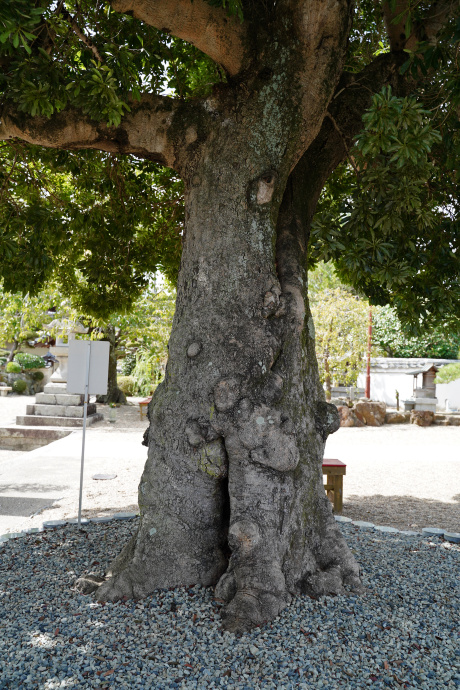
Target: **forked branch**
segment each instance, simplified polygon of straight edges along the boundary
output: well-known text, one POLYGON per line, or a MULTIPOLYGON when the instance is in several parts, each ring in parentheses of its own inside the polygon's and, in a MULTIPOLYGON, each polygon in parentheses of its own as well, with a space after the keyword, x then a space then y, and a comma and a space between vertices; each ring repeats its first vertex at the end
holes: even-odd
POLYGON ((232 76, 237 74, 242 66, 244 55, 244 40, 246 28, 236 17, 229 17, 224 9, 212 6, 204 0, 159 0, 111 0, 113 9, 122 13, 128 13, 150 25, 167 32, 194 45, 220 65, 232 76))

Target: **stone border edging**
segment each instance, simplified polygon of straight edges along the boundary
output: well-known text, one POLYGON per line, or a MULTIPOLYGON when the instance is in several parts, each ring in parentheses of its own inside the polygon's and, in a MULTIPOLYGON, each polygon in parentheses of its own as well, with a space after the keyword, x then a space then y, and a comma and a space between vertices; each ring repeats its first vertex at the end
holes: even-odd
MULTIPOLYGON (((373 523, 362 521, 354 521, 350 518, 343 516, 334 516, 336 521, 340 523, 350 523, 357 527, 367 530, 376 530, 383 533, 390 534, 400 534, 406 537, 421 537, 426 536, 439 537, 443 537, 445 541, 452 543, 460 544, 460 533, 456 532, 451 532, 439 528, 429 527, 422 528, 422 532, 399 530, 395 528, 387 526, 380 526, 373 523)), ((10 539, 22 538, 31 534, 43 532, 47 530, 54 529, 68 525, 77 525, 79 521, 75 518, 67 520, 55 520, 45 521, 41 527, 35 527, 19 532, 11 532, 0 535, 0 543, 4 543, 10 539)), ((131 512, 122 512, 109 516, 104 516, 87 519, 88 518, 81 518, 81 525, 106 523, 117 520, 130 520, 139 516, 139 513, 131 512)))
POLYGON ((460 543, 460 532, 451 532, 439 528, 431 527, 422 528, 421 532, 407 530, 399 530, 395 528, 387 526, 379 526, 369 522, 361 521, 354 521, 350 518, 343 516, 334 516, 336 521, 340 523, 350 523, 362 529, 369 530, 376 530, 383 533, 394 534, 400 534, 407 537, 426 536, 434 536, 443 537, 447 541, 451 543, 460 543))
MULTIPOLYGON (((78 521, 76 517, 68 520, 54 520, 46 521, 39 527, 30 528, 20 532, 10 532, 0 535, 0 543, 13 539, 21 538, 36 533, 41 533, 47 530, 54 529, 68 525, 77 525, 78 521)), ((131 512, 120 512, 111 516, 97 517, 88 519, 86 518, 81 518, 81 524, 85 525, 93 523, 107 523, 116 520, 130 520, 139 517, 139 513, 131 512)))

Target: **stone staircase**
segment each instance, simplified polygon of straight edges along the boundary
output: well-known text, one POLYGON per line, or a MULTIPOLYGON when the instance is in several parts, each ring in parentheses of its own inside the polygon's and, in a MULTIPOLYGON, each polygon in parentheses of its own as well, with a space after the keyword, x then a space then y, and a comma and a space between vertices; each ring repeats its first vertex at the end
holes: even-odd
MULTIPOLYGON (((84 408, 82 395, 67 394, 66 389, 67 383, 56 383, 51 382, 45 385, 44 392, 36 394, 35 403, 26 407, 26 414, 17 416, 15 425, 0 427, 0 449, 29 451, 41 447, 66 436, 76 429, 83 427, 83 420, 84 408)), ((97 412, 95 404, 89 403, 87 413, 87 427, 103 419, 103 415, 97 412)))
MULTIPOLYGON (((44 426, 82 428, 84 411, 82 395, 68 394, 66 390, 66 383, 51 383, 46 384, 43 393, 36 394, 36 403, 26 407, 26 415, 16 417, 16 426, 44 426)), ((103 419, 103 415, 97 412, 95 404, 89 402, 87 410, 87 426, 103 419)))

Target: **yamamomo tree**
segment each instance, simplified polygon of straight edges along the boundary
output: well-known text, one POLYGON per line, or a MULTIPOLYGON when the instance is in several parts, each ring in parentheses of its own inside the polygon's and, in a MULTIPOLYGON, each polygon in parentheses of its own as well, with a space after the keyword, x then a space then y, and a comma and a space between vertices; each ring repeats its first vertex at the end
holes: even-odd
MULTIPOLYGON (((390 84, 396 94, 406 94, 414 77, 401 76, 400 67, 408 58, 403 49, 415 49, 419 38, 434 42, 458 4, 444 1, 422 4, 418 23, 408 23, 410 1, 354 4, 351 0, 251 0, 224 2, 193 0, 113 0, 105 15, 122 24, 125 14, 195 46, 218 65, 223 78, 210 94, 190 99, 177 99, 144 90, 115 116, 99 120, 83 106, 68 74, 68 94, 46 115, 21 101, 21 93, 6 91, 1 112, 0 137, 58 149, 96 149, 150 159, 176 170, 185 184, 185 227, 174 322, 169 345, 169 361, 164 382, 157 388, 149 410, 148 458, 139 488, 140 528, 112 565, 106 581, 97 590, 99 601, 144 596, 158 588, 195 583, 216 586, 216 595, 224 600, 223 619, 226 629, 241 632, 275 617, 298 592, 314 595, 361 590, 359 568, 338 529, 322 485, 321 465, 326 437, 338 428, 338 412, 324 401, 315 359, 314 328, 307 300, 306 254, 312 216, 325 181, 344 158, 374 94, 390 84), (367 61, 358 72, 346 71, 347 48, 354 21, 367 19, 371 30, 377 14, 386 30, 387 51, 367 61)), ((88 39, 66 9, 61 21, 69 21, 83 48, 99 58, 96 32, 88 39)), ((53 44, 44 40, 39 52, 52 58, 53 44)), ((30 38, 32 58, 37 33, 30 38)))

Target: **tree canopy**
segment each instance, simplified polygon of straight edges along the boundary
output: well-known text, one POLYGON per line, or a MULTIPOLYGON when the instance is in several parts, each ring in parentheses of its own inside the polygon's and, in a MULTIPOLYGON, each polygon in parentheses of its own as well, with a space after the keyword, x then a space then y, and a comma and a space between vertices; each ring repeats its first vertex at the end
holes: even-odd
MULTIPOLYGON (((147 151, 125 146, 116 130, 124 116, 138 117, 149 94, 166 93, 185 102, 205 96, 230 78, 234 67, 214 60, 199 50, 199 39, 162 30, 142 22, 142 11, 126 14, 123 2, 48 2, 37 4, 16 0, 0 8, 0 93, 5 139, 0 148, 0 272, 9 291, 38 292, 53 273, 58 274, 65 289, 85 311, 102 316, 129 304, 146 284, 148 274, 160 268, 174 281, 179 267, 183 216, 182 185, 175 174, 161 168, 147 151), (21 133, 21 117, 49 118, 69 109, 113 129, 115 139, 90 148, 105 148, 106 152, 84 150, 50 151, 33 143, 38 141, 32 130, 21 140, 8 138, 21 133)), ((402 319, 420 324, 420 317, 440 321, 460 317, 459 257, 458 158, 460 142, 458 112, 460 104, 459 50, 460 20, 455 17, 455 3, 388 3, 382 10, 377 3, 362 0, 355 5, 345 68, 349 81, 369 82, 371 90, 395 47, 405 49, 404 58, 392 59, 391 71, 400 75, 381 82, 361 123, 357 125, 350 113, 344 122, 335 116, 333 99, 325 125, 339 137, 343 162, 332 173, 321 195, 314 221, 309 263, 311 268, 319 259, 334 261, 343 281, 352 285, 374 304, 393 304, 402 319), (397 45, 399 29, 405 36, 405 45, 397 45), (431 36, 434 30, 441 31, 436 43, 431 36)), ((234 20, 233 40, 238 41, 238 29, 261 10, 257 1, 213 0, 208 5, 223 7, 234 20)), ((345 83, 337 92, 338 101, 350 87, 345 83)))
POLYGON ((384 307, 374 310, 373 329, 373 342, 387 357, 422 357, 448 359, 460 359, 460 334, 458 330, 453 330, 452 324, 448 321, 431 328, 428 323, 421 333, 415 335, 404 328, 394 309, 390 307, 384 307))

